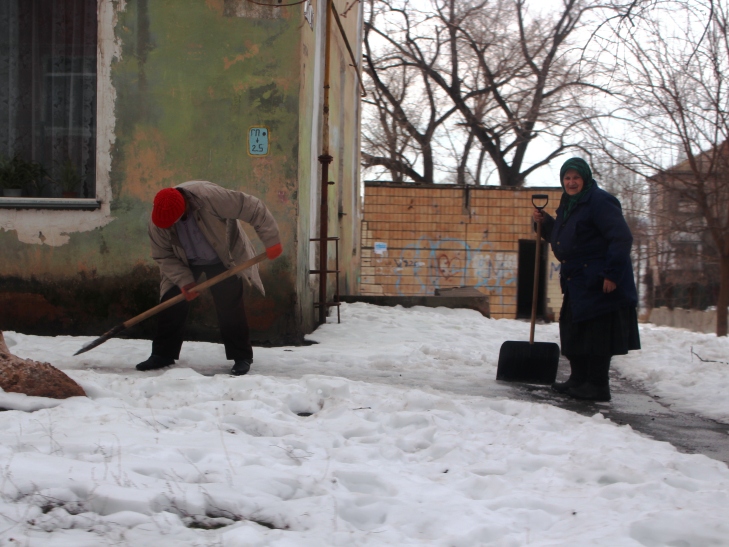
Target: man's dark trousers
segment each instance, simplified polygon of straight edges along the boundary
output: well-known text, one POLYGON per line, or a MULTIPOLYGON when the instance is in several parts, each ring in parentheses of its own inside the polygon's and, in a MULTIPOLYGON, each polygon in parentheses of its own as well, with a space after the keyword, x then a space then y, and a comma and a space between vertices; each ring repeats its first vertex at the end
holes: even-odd
MULTIPOLYGON (((210 288, 216 308, 219 326, 228 360, 252 359, 253 355, 243 300, 243 288, 241 279, 236 276, 231 276, 210 288)), ((190 303, 184 299, 183 301, 159 313, 157 332, 152 344, 152 354, 157 356, 178 359, 183 341, 183 331, 189 313, 190 303)), ((190 268, 196 281, 205 273, 207 280, 227 270, 222 263, 212 265, 200 266, 191 265, 190 268)), ((161 300, 163 302, 180 294, 180 288, 175 286, 164 294, 161 300)))

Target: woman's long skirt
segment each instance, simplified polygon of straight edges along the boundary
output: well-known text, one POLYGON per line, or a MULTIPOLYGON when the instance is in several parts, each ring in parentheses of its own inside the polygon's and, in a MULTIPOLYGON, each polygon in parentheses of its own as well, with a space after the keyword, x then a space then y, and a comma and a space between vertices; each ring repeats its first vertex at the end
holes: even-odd
POLYGON ((559 319, 561 348, 562 354, 568 356, 597 355, 605 356, 624 355, 630 350, 641 349, 636 308, 630 306, 622 307, 617 310, 587 320, 576 322, 572 322, 572 313, 568 294, 565 293, 559 319))

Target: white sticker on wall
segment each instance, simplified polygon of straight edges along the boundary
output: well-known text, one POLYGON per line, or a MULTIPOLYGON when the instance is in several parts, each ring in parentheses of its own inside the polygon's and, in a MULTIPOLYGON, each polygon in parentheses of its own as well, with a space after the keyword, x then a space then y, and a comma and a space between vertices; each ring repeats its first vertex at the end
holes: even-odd
POLYGON ((374 245, 374 250, 375 254, 381 255, 386 253, 387 251, 387 243, 385 242, 375 242, 374 245))
POLYGON ((249 129, 248 142, 248 153, 252 156, 266 156, 269 152, 269 130, 265 127, 252 127, 249 129))

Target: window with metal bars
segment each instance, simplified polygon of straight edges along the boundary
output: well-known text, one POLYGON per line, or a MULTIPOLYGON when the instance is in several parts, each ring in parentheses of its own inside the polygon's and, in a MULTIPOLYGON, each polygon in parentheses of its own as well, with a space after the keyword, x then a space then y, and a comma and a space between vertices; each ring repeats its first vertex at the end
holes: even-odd
POLYGON ((96 198, 96 155, 97 35, 97 0, 1 0, 0 5, 0 183, 5 195, 30 198, 96 198))

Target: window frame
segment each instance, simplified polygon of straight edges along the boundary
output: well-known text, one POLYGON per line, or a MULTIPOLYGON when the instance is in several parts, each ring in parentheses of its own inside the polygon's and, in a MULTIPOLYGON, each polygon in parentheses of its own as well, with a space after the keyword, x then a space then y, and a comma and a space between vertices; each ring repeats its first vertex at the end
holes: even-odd
POLYGON ((0 208, 5 209, 53 209, 76 210, 96 210, 101 208, 102 201, 97 198, 54 198, 24 197, 10 197, 0 196, 0 208))
MULTIPOLYGON (((101 67, 103 54, 101 47, 103 37, 102 26, 102 19, 104 14, 110 7, 109 0, 96 0, 96 41, 95 63, 96 67, 95 102, 95 120, 93 125, 94 137, 94 161, 95 165, 94 176, 93 198, 69 197, 12 197, 4 196, 0 191, 0 209, 21 210, 58 210, 81 211, 96 211, 102 209, 104 202, 99 196, 105 192, 99 188, 99 167, 100 162, 99 137, 102 133, 101 114, 102 110, 101 99, 102 78, 101 67)), ((46 108, 46 104, 41 104, 40 108, 46 108)))

